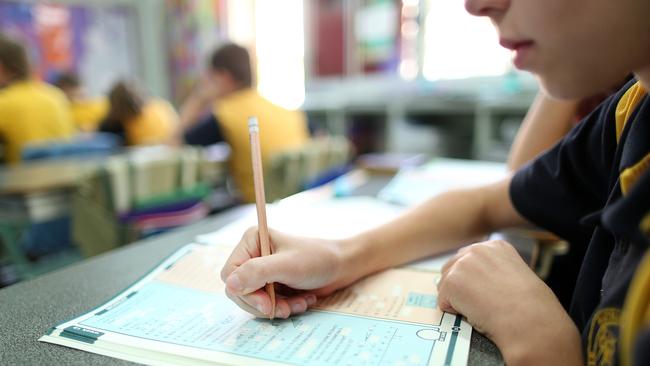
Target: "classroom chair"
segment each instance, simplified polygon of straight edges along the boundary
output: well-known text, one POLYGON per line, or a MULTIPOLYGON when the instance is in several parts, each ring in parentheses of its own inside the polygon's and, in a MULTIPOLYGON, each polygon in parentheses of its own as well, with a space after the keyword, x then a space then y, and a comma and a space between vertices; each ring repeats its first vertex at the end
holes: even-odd
MULTIPOLYGON (((100 158, 117 152, 121 145, 119 140, 115 135, 98 133, 90 135, 79 135, 72 140, 43 142, 27 145, 21 152, 23 162, 70 159, 87 159, 100 158)), ((29 257, 36 258, 71 250, 73 248, 70 233, 71 222, 69 213, 46 221, 28 225, 24 230, 20 240, 22 249, 29 257)))
POLYGON ((267 201, 272 202, 299 192, 307 188, 312 188, 316 186, 313 182, 320 181, 324 182, 323 177, 334 171, 345 171, 344 167, 349 163, 351 149, 348 140, 342 137, 323 137, 314 139, 300 148, 283 151, 270 157, 268 165, 265 169, 265 185, 267 201))
POLYGON ((217 161, 201 148, 187 147, 177 149, 165 147, 148 147, 134 149, 125 154, 110 157, 102 169, 84 181, 73 195, 72 212, 72 237, 84 256, 92 256, 148 236, 195 222, 207 216, 209 208, 205 201, 215 185, 220 185, 225 181, 226 159, 222 154, 217 161))
POLYGON ((119 138, 111 134, 99 133, 88 135, 80 135, 69 141, 50 141, 46 143, 40 143, 28 145, 21 151, 22 161, 47 160, 84 157, 85 158, 95 156, 106 156, 117 152, 121 146, 119 138))

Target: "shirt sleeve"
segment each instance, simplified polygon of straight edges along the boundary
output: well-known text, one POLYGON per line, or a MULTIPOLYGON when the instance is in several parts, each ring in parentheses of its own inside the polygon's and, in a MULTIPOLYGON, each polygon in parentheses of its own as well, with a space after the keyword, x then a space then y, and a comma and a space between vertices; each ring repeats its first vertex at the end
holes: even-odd
POLYGON ((225 141, 219 122, 215 115, 211 113, 211 114, 203 119, 195 126, 185 132, 184 137, 186 143, 190 145, 195 145, 206 146, 220 142, 225 141))
POLYGON ((604 205, 607 199, 616 149, 615 111, 617 102, 624 90, 608 99, 570 131, 567 136, 543 155, 524 166, 514 175, 510 188, 510 197, 517 211, 531 222, 571 242, 587 242, 593 230, 593 225, 584 225, 592 217, 599 218, 599 211, 604 205))

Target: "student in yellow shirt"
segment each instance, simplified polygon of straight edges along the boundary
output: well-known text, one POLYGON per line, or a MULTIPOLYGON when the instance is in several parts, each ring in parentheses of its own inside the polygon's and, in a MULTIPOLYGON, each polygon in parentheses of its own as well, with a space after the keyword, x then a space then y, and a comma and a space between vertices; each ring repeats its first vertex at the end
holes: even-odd
POLYGON ((119 81, 111 90, 109 94, 109 110, 106 118, 100 126, 99 131, 116 134, 122 138, 127 145, 141 145, 162 144, 171 143, 178 123, 178 115, 170 103, 162 99, 147 99, 133 82, 119 81))
POLYGON ((99 127, 99 125, 107 115, 109 104, 107 99, 102 97, 98 98, 89 98, 86 93, 77 75, 71 72, 64 72, 59 75, 53 84, 63 91, 69 102, 71 112, 73 121, 78 129, 83 132, 95 132, 99 127))
POLYGON ((278 152, 300 146, 308 141, 309 133, 305 116, 302 112, 287 110, 272 103, 258 94, 254 86, 254 80, 249 53, 246 49, 234 44, 227 44, 216 50, 210 58, 210 68, 208 76, 181 108, 181 123, 185 142, 190 144, 205 145, 225 140, 232 149, 230 169, 236 184, 240 190, 245 201, 254 202, 254 196, 252 172, 247 122, 248 117, 255 116, 259 118, 262 155, 265 159, 278 152), (206 109, 212 110, 206 119, 200 121, 201 112, 206 109))
POLYGON ((55 88, 32 78, 26 50, 21 44, 0 34, 0 137, 4 144, 4 161, 11 163, 20 162, 23 148, 30 144, 38 144, 53 140, 69 139, 75 132, 65 97, 62 92, 55 88))

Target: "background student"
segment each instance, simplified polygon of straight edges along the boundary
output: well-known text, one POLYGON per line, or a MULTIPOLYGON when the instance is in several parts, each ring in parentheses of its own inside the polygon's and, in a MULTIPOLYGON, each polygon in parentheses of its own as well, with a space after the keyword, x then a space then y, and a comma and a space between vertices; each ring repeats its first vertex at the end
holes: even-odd
POLYGON ((103 97, 99 98, 90 98, 86 93, 85 89, 76 74, 71 72, 63 72, 57 76, 53 83, 57 87, 62 90, 68 99, 72 117, 74 123, 79 130, 83 132, 93 132, 97 130, 100 124, 106 117, 108 110, 109 104, 107 99, 103 97))
POLYGON ((246 49, 234 44, 227 44, 216 50, 211 56, 208 76, 181 108, 181 123, 184 139, 188 144, 206 145, 224 140, 229 144, 232 150, 230 162, 230 170, 237 186, 246 202, 254 202, 254 196, 252 172, 247 122, 248 117, 255 116, 259 118, 262 156, 267 158, 275 153, 303 145, 309 140, 309 134, 305 115, 301 112, 287 110, 270 102, 259 94, 254 87, 254 80, 249 53, 246 49), (201 119, 202 111, 209 110, 208 117, 201 119))
POLYGON ((10 163, 16 163, 21 161, 21 155, 24 147, 31 144, 40 144, 55 140, 65 140, 70 138, 74 135, 75 131, 64 94, 56 88, 37 80, 33 77, 25 48, 19 43, 0 34, 0 137, 4 145, 4 161, 10 163))
POLYGON ((515 52, 515 66, 536 73, 545 91, 555 97, 578 99, 605 89, 631 69, 637 78, 611 97, 550 151, 505 180, 485 187, 448 192, 432 199, 389 224, 340 242, 299 238, 272 231, 273 255, 260 258, 256 229, 248 230, 222 270, 228 294, 242 308, 261 317, 270 313, 270 300, 263 288, 267 282, 277 282, 302 292, 289 292, 277 301, 276 316, 283 317, 302 312, 320 296, 326 295, 374 272, 471 243, 494 230, 533 223, 587 249, 580 269, 569 313, 562 307, 555 294, 535 275, 510 244, 502 241, 481 242, 461 249, 444 267, 438 287, 438 305, 444 311, 463 314, 476 329, 494 340, 508 364, 608 364, 625 363, 648 364, 650 340, 647 287, 650 282, 650 257, 647 253, 650 240, 650 163, 650 101, 646 91, 650 84, 650 25, 647 21, 650 3, 644 0, 625 0, 612 7, 608 0, 574 1, 561 0, 525 1, 466 0, 466 8, 474 15, 489 16, 500 32, 501 44, 515 52))
POLYGON ((109 108, 107 116, 100 126, 99 131, 114 134, 122 138, 125 144, 130 146, 137 145, 166 144, 172 142, 178 123, 178 115, 170 103, 162 99, 148 98, 133 82, 119 81, 113 86, 108 95, 109 103, 109 108))

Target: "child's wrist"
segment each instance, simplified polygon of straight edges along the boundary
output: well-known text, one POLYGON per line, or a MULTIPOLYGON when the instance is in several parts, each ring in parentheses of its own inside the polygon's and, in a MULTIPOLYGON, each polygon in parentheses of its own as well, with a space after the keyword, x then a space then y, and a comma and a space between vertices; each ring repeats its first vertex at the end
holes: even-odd
POLYGON ((358 236, 346 239, 337 242, 340 255, 340 264, 338 280, 345 283, 351 283, 363 277, 372 271, 368 267, 369 261, 369 253, 364 247, 363 242, 358 236))
POLYGON ((502 353, 506 364, 511 365, 559 364, 576 365, 582 364, 582 348, 580 335, 575 325, 564 311, 560 308, 561 313, 554 315, 550 314, 524 317, 520 319, 536 319, 525 325, 523 321, 516 321, 520 327, 519 331, 509 328, 503 330, 503 334, 495 334, 493 338, 502 353), (555 350, 550 352, 547 350, 555 350))

